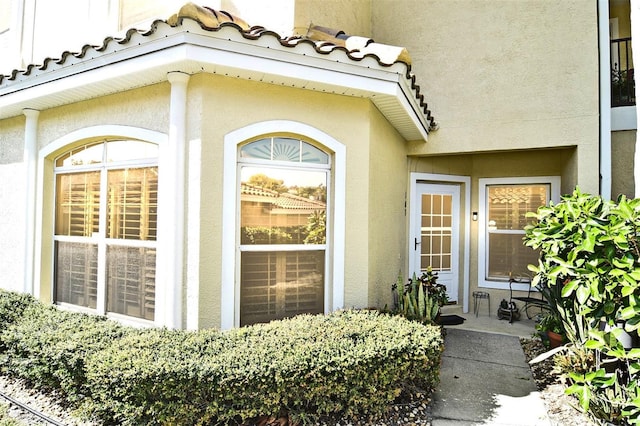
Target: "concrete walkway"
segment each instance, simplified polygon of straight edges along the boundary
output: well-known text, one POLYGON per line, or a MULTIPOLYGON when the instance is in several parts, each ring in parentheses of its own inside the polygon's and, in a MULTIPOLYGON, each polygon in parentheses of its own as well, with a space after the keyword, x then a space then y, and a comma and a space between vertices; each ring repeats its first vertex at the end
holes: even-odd
POLYGON ((517 337, 507 335, 474 331, 454 328, 447 328, 444 351, 440 375, 441 382, 433 396, 432 412, 433 416, 432 426, 463 425, 532 426, 550 425, 544 405, 537 390, 517 337))

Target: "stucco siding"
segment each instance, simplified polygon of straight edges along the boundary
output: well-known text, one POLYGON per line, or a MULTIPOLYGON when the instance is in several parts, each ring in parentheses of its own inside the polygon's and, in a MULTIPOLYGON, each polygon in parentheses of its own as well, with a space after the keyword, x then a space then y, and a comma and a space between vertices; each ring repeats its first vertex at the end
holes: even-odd
POLYGON ((371 146, 369 164, 370 171, 369 228, 369 271, 368 280, 371 288, 368 302, 370 306, 391 306, 392 302, 391 285, 395 282, 399 272, 406 276, 405 268, 407 247, 407 232, 405 206, 407 187, 407 176, 406 143, 382 116, 378 110, 371 106, 371 146))
POLYGON ((11 119, 0 121, 0 183, 0 228, 2 232, 2 238, 0 244, 0 288, 18 291, 22 291, 23 287, 25 225, 26 178, 26 167, 23 159, 24 153, 24 117, 16 117, 11 119))
POLYGON ((372 2, 374 38, 406 46, 414 60, 412 68, 429 100, 429 107, 435 112, 440 129, 430 134, 428 143, 411 143, 411 154, 438 154, 585 145, 590 155, 580 155, 578 182, 585 190, 598 192, 598 157, 597 153, 599 121, 598 106, 598 56, 596 3, 586 0, 556 2, 544 0, 481 2, 469 0, 407 1, 397 2, 383 0, 372 2), (408 36, 424 33, 426 38, 408 36), (394 14, 387 13, 393 7, 394 14))
POLYGON ((345 239, 348 259, 345 269, 345 306, 362 306, 367 301, 369 268, 368 259, 368 224, 366 219, 369 202, 369 170, 365 159, 369 159, 369 101, 336 95, 322 94, 305 90, 237 80, 225 76, 195 75, 190 82, 191 96, 202 102, 201 116, 202 120, 201 135, 191 134, 191 138, 200 138, 202 143, 201 234, 200 291, 201 327, 219 326, 222 249, 219 238, 222 232, 222 205, 216 201, 222 199, 223 181, 222 171, 223 167, 222 144, 224 136, 230 132, 248 125, 270 120, 291 119, 314 127, 330 135, 347 146, 347 166, 346 209, 349 213, 347 218, 345 239))
POLYGON ((162 83, 86 101, 67 105, 43 111, 40 114, 38 130, 38 140, 40 149, 57 139, 77 130, 92 126, 103 125, 127 125, 168 133, 169 127, 168 121, 169 103, 169 83, 162 83))
POLYGON ((611 194, 614 201, 619 195, 623 194, 630 198, 635 198, 634 163, 636 140, 636 130, 633 131, 621 131, 612 133, 611 149, 612 165, 612 189, 611 194))

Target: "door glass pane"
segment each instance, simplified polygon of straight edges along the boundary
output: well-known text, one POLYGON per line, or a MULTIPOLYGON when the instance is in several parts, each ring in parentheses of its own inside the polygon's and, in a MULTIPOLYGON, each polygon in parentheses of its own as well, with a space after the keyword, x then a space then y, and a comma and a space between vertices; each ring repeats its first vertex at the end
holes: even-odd
POLYGON ((156 252, 155 248, 107 246, 107 311, 149 320, 153 320, 154 316, 155 296, 155 268, 156 252))
POLYGON ((100 171, 79 173, 58 174, 56 178, 56 209, 55 234, 67 236, 84 236, 89 237, 98 232, 99 222, 100 190, 100 171))
POLYGON ((324 244, 326 240, 326 221, 327 173, 323 171, 315 171, 258 167, 242 167, 241 172, 241 205, 240 209, 241 243, 246 245, 261 244, 324 244))
POLYGON ((453 196, 446 194, 428 194, 422 194, 421 207, 422 205, 421 219, 421 246, 420 267, 423 272, 430 266, 434 271, 451 271, 451 246, 452 230, 452 208, 453 196))
POLYGON ((108 200, 107 233, 108 238, 143 240, 150 240, 155 241, 157 229, 157 206, 158 176, 156 167, 115 170, 108 171, 108 200))
POLYGON ((56 241, 55 246, 55 301, 72 304, 95 309, 97 300, 97 259, 98 249, 96 244, 75 243, 56 241))
POLYGON ((324 250, 318 251, 296 251, 242 252, 241 257, 241 279, 240 326, 290 317, 302 313, 320 314, 324 312, 324 250))

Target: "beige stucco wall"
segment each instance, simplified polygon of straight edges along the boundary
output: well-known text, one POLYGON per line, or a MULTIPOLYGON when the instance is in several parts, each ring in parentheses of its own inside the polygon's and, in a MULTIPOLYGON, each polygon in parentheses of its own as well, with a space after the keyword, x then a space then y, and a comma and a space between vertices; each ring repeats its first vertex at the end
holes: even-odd
MULTIPOLYGON (((216 75, 196 75, 190 81, 190 98, 201 103, 201 134, 190 133, 190 138, 200 138, 202 142, 201 233, 203 238, 200 244, 201 252, 200 321, 202 327, 218 326, 220 314, 220 273, 222 253, 219 237, 222 229, 222 207, 220 203, 208 201, 222 199, 222 170, 223 166, 222 145, 224 136, 230 132, 261 121, 282 119, 295 120, 314 127, 328 134, 346 146, 346 168, 347 172, 346 201, 347 218, 344 238, 347 261, 345 265, 345 307, 364 307, 370 299, 370 243, 369 236, 371 224, 366 220, 370 210, 373 189, 369 190, 370 169, 366 161, 371 155, 369 146, 371 106, 368 100, 318 93, 304 90, 243 81, 216 75)), ((190 116, 200 108, 196 107, 188 112, 190 116)), ((400 233, 393 238, 404 238, 400 233)), ((376 111, 375 120, 380 119, 376 111)))
MULTIPOLYGON (((571 192, 576 183, 576 171, 570 166, 574 163, 575 148, 540 150, 525 152, 481 153, 477 154, 423 157, 414 157, 409 160, 409 171, 427 173, 471 176, 471 206, 467 213, 479 210, 478 179, 483 178, 540 176, 562 176, 561 193, 571 192)), ((470 282, 470 293, 478 289, 477 277, 478 273, 478 222, 471 221, 470 228, 470 268, 469 272, 470 282)), ((509 291, 482 288, 481 290, 489 292, 492 300, 499 301, 503 298, 509 299, 509 291)), ((462 301, 462 287, 459 287, 459 301, 462 301)), ((460 245, 460 253, 464 252, 464 244, 460 245)), ((462 217, 461 222, 466 218, 462 217)))
POLYGON ((630 198, 635 198, 634 167, 634 162, 636 139, 636 130, 631 131, 622 131, 612 132, 611 149, 612 173, 612 199, 616 200, 619 195, 623 194, 630 198))
MULTIPOLYGON (((329 1, 309 0, 292 0, 295 4, 294 19, 296 33, 304 34, 310 24, 317 25, 343 31, 346 34, 367 37, 371 37, 372 32, 371 11, 374 3, 378 0, 333 0, 329 1)), ((375 41, 383 42, 380 39, 375 41)))
POLYGON ((369 226, 369 262, 368 281, 371 289, 368 300, 369 306, 392 306, 391 285, 395 282, 399 272, 406 277, 405 262, 407 250, 407 230, 405 206, 408 177, 407 173, 406 142, 389 124, 375 107, 370 105, 371 113, 369 171, 369 181, 368 186, 370 193, 368 208, 369 226))
MULTIPOLYGON (((73 132, 95 126, 106 125, 123 125, 153 130, 168 134, 169 83, 163 83, 121 93, 41 111, 38 124, 38 150, 42 149, 73 132)), ((58 155, 76 145, 86 143, 90 140, 77 140, 51 154, 46 162, 43 176, 39 178, 43 185, 43 212, 42 223, 43 235, 52 235, 53 229, 52 217, 54 198, 53 173, 51 161, 58 155)), ((40 270, 40 288, 39 293, 42 300, 50 302, 52 293, 52 240, 43 237, 40 255, 42 259, 40 270)))
POLYGON ((411 150, 412 155, 422 155, 511 150, 518 149, 578 146, 577 183, 586 191, 597 193, 599 189, 598 168, 598 134, 599 125, 598 104, 598 52, 596 3, 590 0, 563 1, 531 0, 516 1, 502 0, 483 2, 471 0, 408 0, 400 2, 389 0, 372 1, 372 22, 373 36, 377 41, 406 46, 413 59, 413 70, 440 128, 430 134, 428 143, 412 143, 411 150))
POLYGON ((17 291, 23 288, 25 216, 26 167, 24 161, 24 135, 25 117, 21 116, 10 119, 0 121, 0 183, 0 229, 2 233, 2 241, 0 245, 0 288, 17 291))

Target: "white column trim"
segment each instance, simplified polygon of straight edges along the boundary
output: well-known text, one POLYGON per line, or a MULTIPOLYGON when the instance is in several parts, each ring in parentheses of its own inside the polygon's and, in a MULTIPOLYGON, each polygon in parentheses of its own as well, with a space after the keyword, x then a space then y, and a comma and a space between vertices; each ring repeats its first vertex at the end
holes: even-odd
POLYGON ((181 329, 183 317, 184 250, 185 224, 186 138, 187 87, 190 75, 181 72, 169 72, 166 77, 171 85, 170 103, 168 156, 163 156, 162 165, 167 169, 160 173, 163 175, 162 184, 169 187, 167 193, 171 195, 163 201, 163 209, 158 209, 169 216, 161 229, 169 234, 166 259, 166 289, 164 303, 164 313, 156 318, 156 323, 162 322, 164 326, 174 329, 181 329))
POLYGON ((34 295, 34 266, 35 244, 36 196, 37 174, 38 144, 38 139, 37 135, 38 127, 38 120, 40 111, 32 109, 24 109, 22 113, 26 116, 25 126, 24 161, 26 168, 25 212, 24 278, 23 292, 34 295))
POLYGON ((189 142, 188 153, 188 188, 187 192, 188 196, 187 227, 187 252, 186 261, 187 265, 186 278, 186 328, 189 330, 197 330, 199 326, 200 262, 200 253, 201 231, 200 223, 201 217, 201 174, 202 144, 200 138, 189 142))

